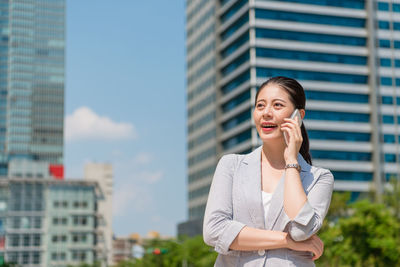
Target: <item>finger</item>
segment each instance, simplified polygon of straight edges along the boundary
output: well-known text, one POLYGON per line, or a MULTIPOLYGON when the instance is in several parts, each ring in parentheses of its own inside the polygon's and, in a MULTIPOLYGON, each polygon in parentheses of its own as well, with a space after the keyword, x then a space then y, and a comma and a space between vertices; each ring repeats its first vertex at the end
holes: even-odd
POLYGON ((298 126, 299 130, 300 129, 300 125, 301 126, 299 121, 297 117, 295 119, 285 118, 284 119, 285 123, 288 123, 298 126))
POLYGON ((318 251, 317 250, 314 252, 313 253, 312 261, 313 259, 314 261, 318 259, 318 257, 319 259, 322 254, 318 251))
POLYGON ((298 129, 297 131, 298 126, 292 124, 286 123, 281 125, 281 129, 287 129, 287 134, 288 132, 291 137, 293 141, 294 139, 297 142, 302 142, 302 136, 298 134, 298 129))
POLYGON ((288 127, 284 127, 280 129, 285 133, 283 134, 286 134, 287 141, 288 143, 292 143, 292 140, 296 141, 296 137, 293 130, 288 127))
POLYGON ((294 124, 299 126, 300 124, 300 122, 299 122, 297 117, 293 119, 288 118, 284 118, 284 121, 293 123, 294 124))
POLYGON ((293 124, 295 126, 294 128, 296 131, 296 136, 301 139, 298 140, 302 141, 302 137, 301 128, 297 117, 296 116, 295 120, 290 119, 289 123, 290 122, 293 122, 289 124, 293 124))
POLYGON ((281 127, 290 127, 292 129, 297 131, 297 134, 298 132, 300 136, 301 134, 301 130, 299 126, 294 120, 289 120, 291 121, 288 121, 284 123, 281 124, 281 127))
POLYGON ((317 259, 322 255, 323 251, 323 250, 322 246, 318 243, 316 243, 316 249, 317 253, 313 256, 317 259))
POLYGON ((301 127, 299 124, 297 128, 296 126, 296 130, 299 137, 300 135, 302 141, 302 137, 301 127))
POLYGON ((317 259, 322 255, 323 249, 321 245, 321 241, 317 236, 313 236, 310 240, 312 242, 313 254, 314 254, 312 259, 315 260, 317 259))

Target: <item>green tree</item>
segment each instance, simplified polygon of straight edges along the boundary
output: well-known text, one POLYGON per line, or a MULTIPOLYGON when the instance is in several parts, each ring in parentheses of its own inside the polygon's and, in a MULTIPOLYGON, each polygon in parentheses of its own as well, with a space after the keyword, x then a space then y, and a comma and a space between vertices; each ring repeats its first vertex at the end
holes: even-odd
POLYGON ((325 245, 325 249, 323 257, 316 263, 320 266, 400 266, 400 223, 385 205, 373 203, 367 200, 362 200, 351 204, 346 212, 347 215, 336 220, 328 222, 324 230, 320 235, 325 245))
POLYGON ((389 181, 388 185, 385 190, 383 197, 384 204, 389 207, 390 210, 397 219, 400 220, 400 181, 395 177, 391 177, 389 181))
POLYGON ((154 240, 144 246, 147 253, 146 253, 142 259, 121 263, 124 265, 116 265, 119 267, 179 267, 185 266, 190 267, 206 267, 213 266, 217 255, 214 251, 203 242, 202 236, 197 236, 192 238, 183 237, 177 240, 154 240), (158 248, 157 252, 162 252, 156 254, 153 252, 158 248))

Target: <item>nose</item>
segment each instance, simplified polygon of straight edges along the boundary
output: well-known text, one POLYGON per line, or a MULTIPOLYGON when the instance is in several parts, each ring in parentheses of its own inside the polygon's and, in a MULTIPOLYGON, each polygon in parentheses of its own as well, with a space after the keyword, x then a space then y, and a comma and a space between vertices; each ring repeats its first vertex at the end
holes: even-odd
POLYGON ((271 111, 271 107, 266 106, 264 110, 263 111, 263 116, 266 116, 270 117, 272 115, 271 111))

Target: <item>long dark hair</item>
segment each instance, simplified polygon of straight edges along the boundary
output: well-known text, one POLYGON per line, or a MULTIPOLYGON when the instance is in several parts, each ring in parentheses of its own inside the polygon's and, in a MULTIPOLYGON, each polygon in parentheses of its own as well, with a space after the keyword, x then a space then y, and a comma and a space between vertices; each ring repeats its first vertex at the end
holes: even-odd
MULTIPOLYGON (((305 93, 303 87, 294 79, 282 76, 277 76, 269 79, 261 85, 259 89, 256 94, 255 101, 256 103, 260 91, 264 88, 269 84, 274 84, 285 90, 289 95, 291 101, 297 109, 305 109, 306 101, 305 93)), ((303 141, 299 152, 303 157, 307 163, 312 164, 311 156, 309 150, 309 140, 307 132, 303 121, 301 128, 301 130, 303 141)))

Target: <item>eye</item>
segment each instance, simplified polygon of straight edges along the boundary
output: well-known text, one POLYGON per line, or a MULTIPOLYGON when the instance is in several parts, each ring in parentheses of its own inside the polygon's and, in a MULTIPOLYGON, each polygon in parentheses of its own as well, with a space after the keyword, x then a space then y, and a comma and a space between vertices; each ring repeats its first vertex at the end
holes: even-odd
POLYGON ((256 107, 259 108, 265 107, 264 106, 264 104, 262 103, 257 103, 256 107))
POLYGON ((275 103, 274 106, 279 107, 283 107, 284 105, 280 103, 275 103))

